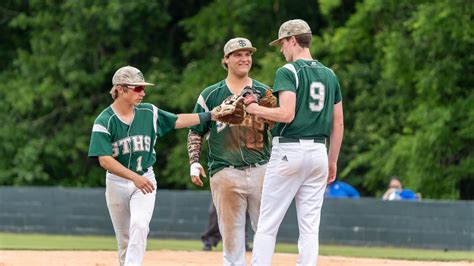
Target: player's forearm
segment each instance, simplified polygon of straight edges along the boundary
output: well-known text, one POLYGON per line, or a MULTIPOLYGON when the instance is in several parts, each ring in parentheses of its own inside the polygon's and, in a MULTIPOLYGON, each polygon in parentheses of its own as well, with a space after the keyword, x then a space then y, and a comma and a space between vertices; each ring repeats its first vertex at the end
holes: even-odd
POLYGON ((292 111, 281 107, 273 108, 269 108, 261 106, 254 104, 252 104, 248 109, 252 108, 250 112, 248 111, 250 113, 265 119, 277 122, 286 123, 290 123, 294 118, 294 110, 292 111))
POLYGON ((106 169, 109 172, 126 179, 133 181, 137 178, 138 174, 127 168, 118 162, 117 160, 110 156, 99 156, 99 162, 102 168, 106 169))
POLYGON ((198 114, 178 114, 178 120, 177 118, 175 128, 177 129, 192 126, 196 125, 200 123, 200 120, 198 114))
POLYGON ((343 126, 342 124, 337 127, 339 129, 335 130, 333 126, 333 132, 331 135, 330 140, 330 144, 328 156, 328 159, 330 163, 336 163, 338 159, 339 154, 343 136, 343 126))
POLYGON ((200 154, 202 141, 203 137, 200 135, 196 133, 191 130, 189 130, 187 142, 189 161, 190 165, 196 162, 199 162, 200 158, 200 154))
POLYGON ((343 137, 344 127, 343 118, 342 101, 334 106, 334 110, 332 128, 330 139, 330 144, 328 156, 329 163, 337 163, 338 158, 343 137))
POLYGON ((253 114, 268 120, 284 123, 289 123, 293 121, 295 115, 296 97, 296 93, 289 91, 279 91, 279 107, 273 108, 269 108, 257 105, 258 104, 251 104, 247 106, 246 111, 251 114, 253 114))
POLYGON ((211 120, 211 115, 208 111, 204 113, 197 113, 177 114, 178 118, 176 121, 175 129, 183 128, 192 126, 200 124, 206 123, 211 120))

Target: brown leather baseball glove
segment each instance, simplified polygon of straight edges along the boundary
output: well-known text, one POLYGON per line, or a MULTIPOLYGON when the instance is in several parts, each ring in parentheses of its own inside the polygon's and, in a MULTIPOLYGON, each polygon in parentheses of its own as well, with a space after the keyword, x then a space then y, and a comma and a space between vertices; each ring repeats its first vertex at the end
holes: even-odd
POLYGON ((232 95, 227 98, 218 106, 214 108, 211 112, 212 116, 218 121, 225 123, 232 124, 241 124, 245 118, 244 99, 241 95, 232 95))
MULTIPOLYGON (((273 94, 271 89, 270 89, 266 91, 264 96, 259 99, 258 103, 261 107, 262 106, 270 108, 275 108, 277 105, 277 99, 273 94)), ((268 127, 270 130, 273 126, 274 122, 269 120, 265 119, 265 123, 268 124, 268 127)))
POLYGON ((275 108, 277 105, 277 99, 273 94, 271 89, 270 89, 266 91, 265 94, 258 102, 259 105, 262 106, 270 108, 275 108))

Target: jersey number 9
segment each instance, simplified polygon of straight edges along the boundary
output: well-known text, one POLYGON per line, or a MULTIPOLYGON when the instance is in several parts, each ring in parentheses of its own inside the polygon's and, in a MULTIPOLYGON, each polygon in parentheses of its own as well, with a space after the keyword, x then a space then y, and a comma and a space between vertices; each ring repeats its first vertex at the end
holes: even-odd
POLYGON ((312 82, 310 86, 310 95, 312 99, 316 101, 317 102, 310 102, 309 106, 312 112, 318 112, 322 110, 324 106, 325 92, 325 88, 324 84, 318 81, 319 82, 312 82))

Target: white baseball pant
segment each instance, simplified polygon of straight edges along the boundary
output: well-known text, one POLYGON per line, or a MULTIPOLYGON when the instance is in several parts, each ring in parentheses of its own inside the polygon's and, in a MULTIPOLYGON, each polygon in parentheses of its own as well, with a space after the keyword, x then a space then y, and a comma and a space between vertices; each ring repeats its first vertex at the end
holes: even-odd
POLYGON ((113 225, 117 240, 119 261, 121 266, 141 266, 146 248, 149 230, 149 226, 153 213, 155 203, 157 186, 155 176, 151 166, 143 176, 146 177, 154 183, 155 189, 152 193, 144 194, 138 189, 137 189, 132 181, 126 179, 107 172, 106 179, 106 202, 113 225))
POLYGON ((262 198, 259 221, 255 237, 252 258, 252 265, 256 266, 265 265, 271 266, 278 229, 294 197, 295 199, 299 231, 298 247, 299 253, 297 260, 297 265, 316 265, 319 249, 319 233, 320 215, 328 173, 328 162, 326 146, 321 143, 316 143, 312 140, 300 140, 294 143, 279 143, 278 137, 274 137, 271 157, 266 171, 262 193, 262 198))

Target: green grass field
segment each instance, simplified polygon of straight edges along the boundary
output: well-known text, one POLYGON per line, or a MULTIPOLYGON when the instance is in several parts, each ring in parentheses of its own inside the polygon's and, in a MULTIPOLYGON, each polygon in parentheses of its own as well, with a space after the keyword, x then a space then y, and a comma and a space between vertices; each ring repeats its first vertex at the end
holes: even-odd
MULTIPOLYGON (((31 234, 0 233, 0 249, 17 250, 116 250, 116 245, 115 238, 102 236, 75 236, 53 235, 31 234)), ((437 250, 384 247, 344 246, 322 245, 320 248, 320 255, 357 257, 414 260, 443 261, 457 261, 461 260, 474 261, 474 253, 465 251, 447 251, 437 250)), ((150 238, 148 242, 148 250, 177 250, 196 251, 201 249, 202 245, 199 240, 184 240, 156 239, 150 238)), ((297 253, 297 248, 296 244, 277 243, 276 252, 287 253, 297 253)), ((221 244, 216 250, 222 250, 221 244)))

